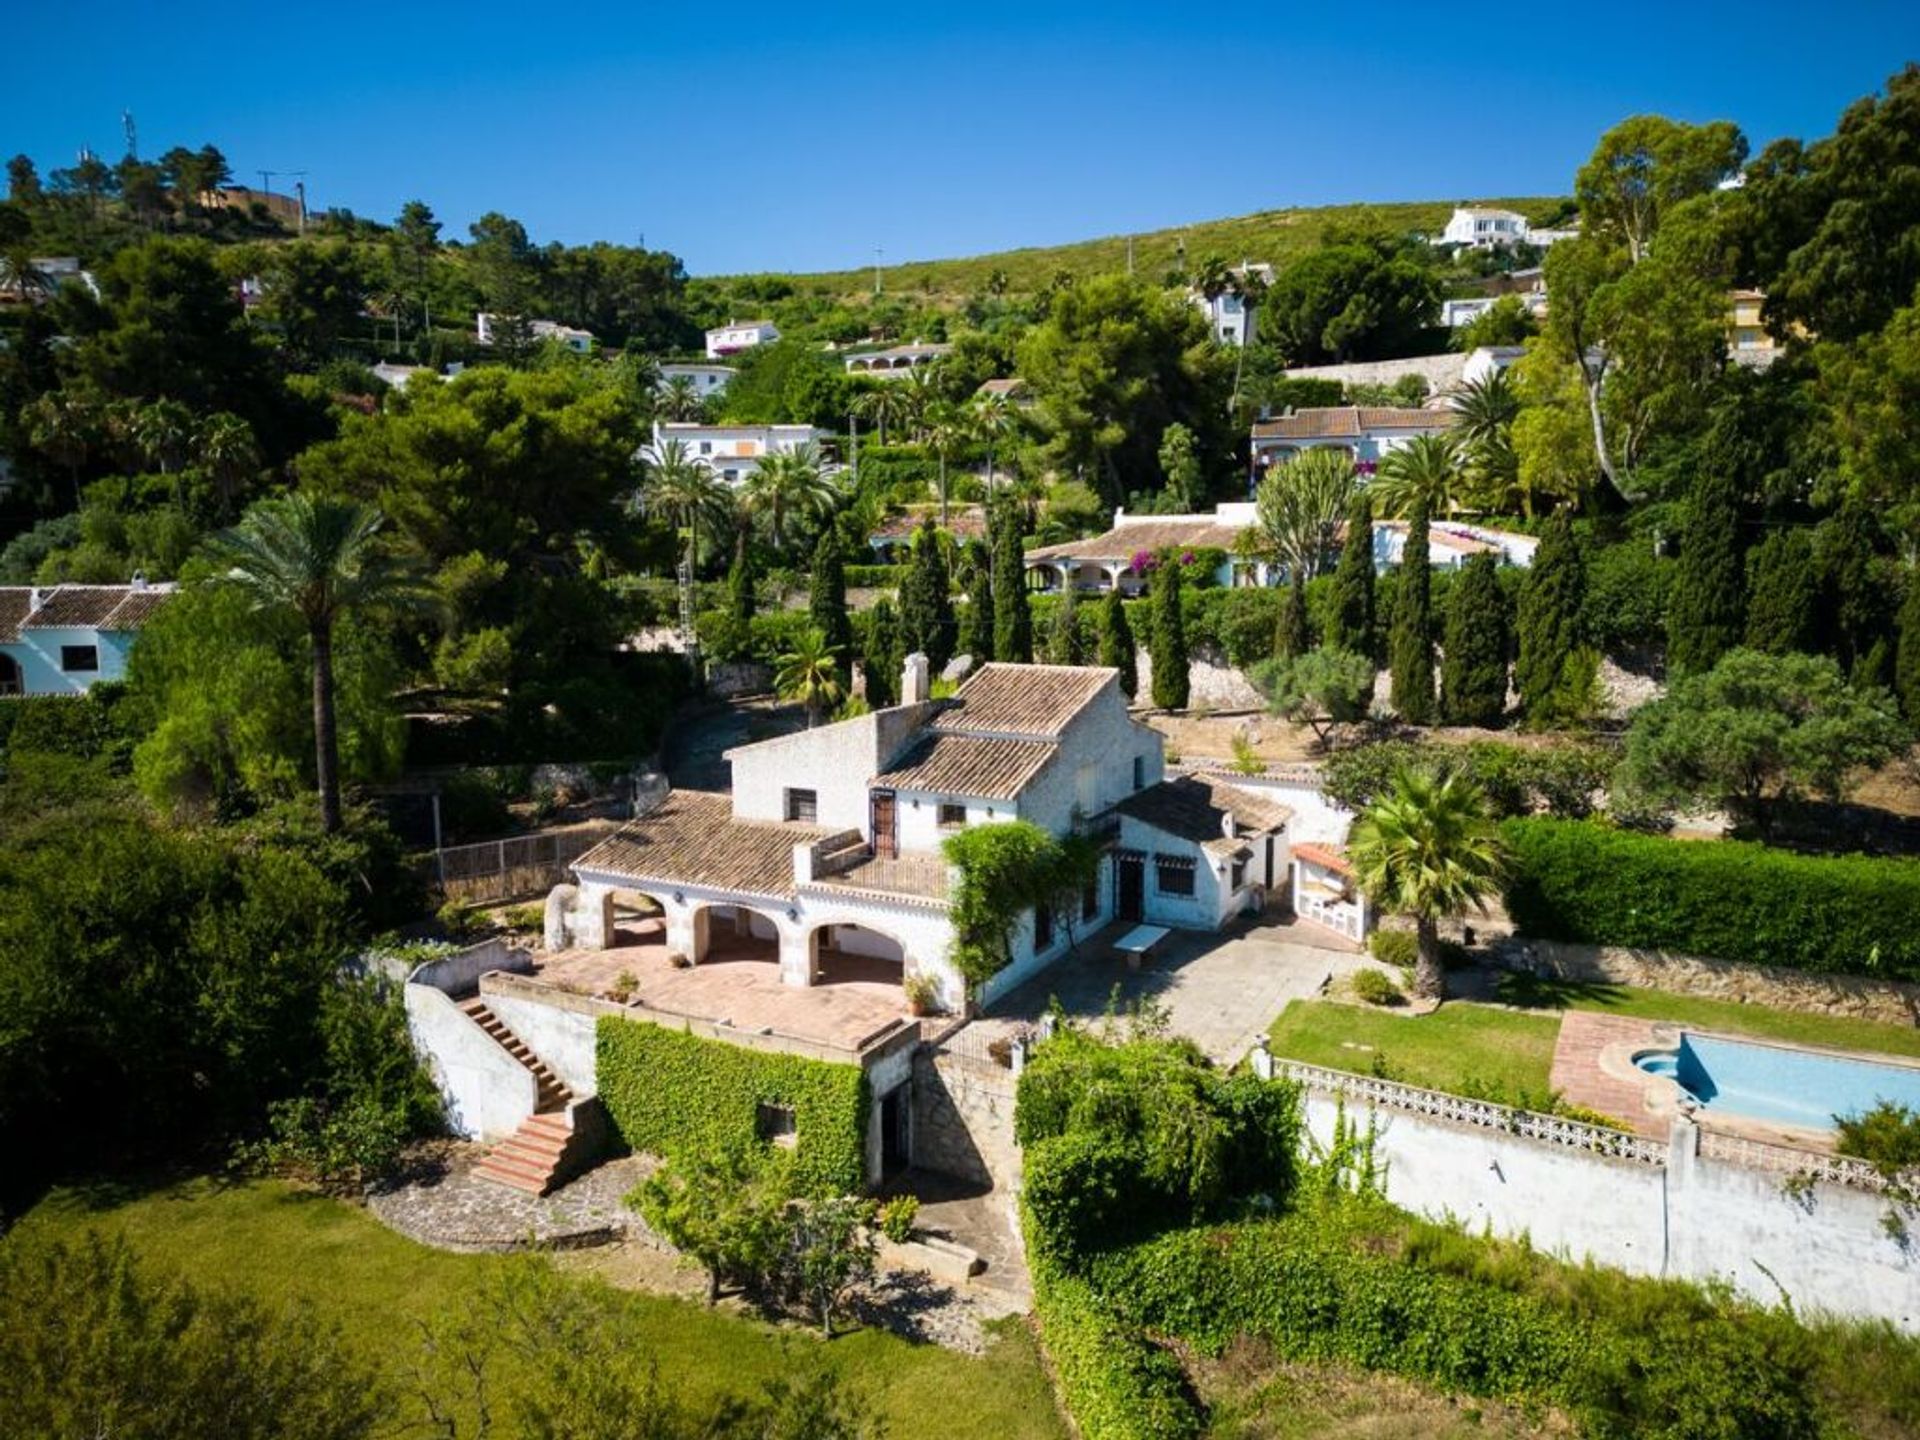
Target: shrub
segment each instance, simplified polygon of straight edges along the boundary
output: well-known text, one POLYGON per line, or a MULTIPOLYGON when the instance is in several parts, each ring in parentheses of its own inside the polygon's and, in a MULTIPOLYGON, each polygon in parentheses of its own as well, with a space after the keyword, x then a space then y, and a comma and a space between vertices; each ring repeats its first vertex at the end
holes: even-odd
POLYGON ((1838 1136, 1835 1147, 1839 1153, 1869 1161, 1890 1177, 1920 1164, 1920 1113, 1893 1102, 1883 1101, 1862 1113, 1836 1117, 1838 1136))
POLYGON ((1412 931, 1400 930, 1375 930, 1368 938, 1368 951, 1378 960, 1403 969, 1412 967, 1417 958, 1417 937, 1412 931))
POLYGON ((1369 1005, 1382 1006, 1393 1006, 1403 1003, 1404 997, 1399 988, 1384 971, 1370 967, 1357 971, 1351 978, 1352 989, 1358 998, 1369 1005))
POLYGON ((1814 858, 1736 841, 1688 842, 1612 830, 1589 822, 1509 820, 1501 828, 1514 860, 1505 903, 1520 933, 1541 938, 1661 950, 1831 974, 1855 974, 1902 980, 1920 980, 1920 867, 1909 861, 1858 856, 1814 858))
POLYGON ((1237 588, 1224 592, 1217 625, 1219 641, 1231 665, 1243 669, 1273 657, 1281 613, 1289 592, 1277 589, 1257 588, 1237 588))
POLYGON ((881 1232, 888 1240, 898 1244, 905 1244, 912 1238, 920 1204, 917 1197, 909 1194, 894 1197, 881 1204, 876 1211, 876 1222, 881 1232))
POLYGON ((793 1185, 799 1193, 821 1195, 858 1191, 865 1182, 865 1147, 869 1093, 860 1067, 756 1050, 669 1030, 656 1024, 605 1015, 598 1021, 596 1067, 600 1094, 621 1137, 635 1150, 666 1156, 767 1149, 768 1141, 762 1137, 762 1106, 791 1110, 794 1124, 793 1185))
POLYGON ((1181 1366, 1172 1354, 1146 1340, 1136 1328, 1121 1321, 1085 1281, 1043 1268, 1035 1273, 1035 1312, 1048 1357, 1058 1376, 1061 1391, 1083 1440, 1180 1440, 1201 1433, 1201 1414, 1187 1391, 1181 1366))
POLYGON ((904 580, 907 568, 902 565, 876 564, 849 564, 844 567, 845 583, 849 588, 896 589, 904 580))
POLYGON ((239 1150, 240 1162, 249 1168, 291 1176, 335 1193, 352 1193, 394 1169, 407 1136, 403 1118, 368 1098, 357 1098, 337 1107, 315 1097, 299 1097, 269 1106, 269 1138, 239 1150))

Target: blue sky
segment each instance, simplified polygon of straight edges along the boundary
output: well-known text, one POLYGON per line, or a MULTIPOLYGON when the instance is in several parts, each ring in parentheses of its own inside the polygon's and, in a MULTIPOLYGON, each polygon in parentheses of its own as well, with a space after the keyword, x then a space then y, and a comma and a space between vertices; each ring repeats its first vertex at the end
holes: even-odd
POLYGON ((143 153, 214 140, 241 172, 306 170, 311 201, 389 220, 407 198, 425 198, 456 235, 488 208, 521 218, 537 241, 645 240, 679 253, 694 273, 825 268, 954 255, 1142 230, 1285 205, 1563 192, 1602 128, 1633 112, 1736 120, 1754 140, 1828 132, 1841 108, 1920 52, 1920 5, 1863 3, 1564 6, 1285 4, 844 4, 469 3, 447 7, 349 0, 313 9, 149 0, 93 0, 84 11, 25 5, 0 27, 15 58, 0 89, 0 149, 59 166, 83 143, 117 159, 124 107, 135 112, 143 153))

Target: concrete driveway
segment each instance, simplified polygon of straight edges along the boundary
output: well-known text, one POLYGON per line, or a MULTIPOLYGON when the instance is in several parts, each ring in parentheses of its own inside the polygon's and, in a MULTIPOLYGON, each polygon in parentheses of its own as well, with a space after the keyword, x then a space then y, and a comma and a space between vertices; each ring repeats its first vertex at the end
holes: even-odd
POLYGON ((1176 931, 1162 941, 1153 959, 1134 972, 1112 951, 1111 942, 1131 925, 1114 925, 1085 940, 1076 952, 995 1004, 982 1023, 1038 1021, 1056 997, 1071 1017, 1092 1020, 1108 1014, 1117 984, 1123 1005, 1146 999, 1168 1011, 1171 1032, 1191 1038, 1216 1063, 1231 1064, 1241 1059, 1289 1001, 1316 996, 1328 982, 1369 964, 1359 949, 1309 923, 1260 921, 1211 935, 1176 931))

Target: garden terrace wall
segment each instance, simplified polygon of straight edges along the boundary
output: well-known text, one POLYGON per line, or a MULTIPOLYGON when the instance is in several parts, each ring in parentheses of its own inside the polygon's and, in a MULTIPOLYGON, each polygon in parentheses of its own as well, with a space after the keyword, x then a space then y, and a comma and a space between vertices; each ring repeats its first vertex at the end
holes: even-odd
POLYGON ((1514 859, 1505 902, 1517 933, 1533 938, 1692 956, 1829 976, 1852 976, 1889 981, 1920 981, 1920 863, 1862 856, 1813 857, 1732 841, 1679 841, 1618 831, 1587 822, 1516 818, 1501 827, 1514 859))
POLYGON ((794 1113, 796 1182, 812 1193, 853 1193, 865 1185, 870 1094, 866 1073, 858 1064, 827 1062, 790 1054, 760 1052, 651 1023, 602 1015, 596 1031, 598 1091, 620 1135, 632 1149, 665 1156, 690 1150, 722 1150, 760 1144, 759 1115, 761 1106, 786 1107, 794 1113))

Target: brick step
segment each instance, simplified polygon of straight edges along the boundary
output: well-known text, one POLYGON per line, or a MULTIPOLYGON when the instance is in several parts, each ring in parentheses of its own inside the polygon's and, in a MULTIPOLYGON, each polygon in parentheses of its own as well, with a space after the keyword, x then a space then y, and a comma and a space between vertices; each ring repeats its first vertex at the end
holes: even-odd
POLYGON ((543 1172, 531 1172, 492 1163, 489 1158, 476 1166, 472 1173, 478 1178, 535 1196, 543 1196, 551 1187, 550 1177, 543 1172))
POLYGON ((492 1147, 475 1168, 475 1176, 537 1196, 547 1194, 569 1170, 570 1153, 576 1136, 563 1116, 537 1114, 524 1121, 514 1133, 492 1147))
POLYGON ((521 1156, 529 1160, 550 1161, 560 1158, 565 1153, 570 1136, 565 1139, 558 1139, 550 1135, 522 1129, 498 1143, 491 1153, 521 1156))

